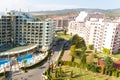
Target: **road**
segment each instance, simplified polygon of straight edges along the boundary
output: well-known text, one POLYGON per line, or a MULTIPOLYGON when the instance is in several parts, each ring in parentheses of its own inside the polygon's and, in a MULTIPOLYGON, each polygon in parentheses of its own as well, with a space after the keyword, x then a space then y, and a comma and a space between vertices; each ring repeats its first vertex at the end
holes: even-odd
MULTIPOLYGON (((12 76, 12 80, 43 80, 42 73, 43 75, 43 71, 44 73, 47 68, 48 68, 49 64, 49 61, 48 61, 43 64, 43 65, 31 70, 30 70, 26 73, 20 71, 20 72, 13 73, 12 76)), ((65 41, 61 42, 58 46, 57 44, 55 47, 53 47, 52 51, 53 49, 54 53, 52 57, 51 58, 52 61, 55 61, 59 53, 59 52, 61 49, 65 41)))

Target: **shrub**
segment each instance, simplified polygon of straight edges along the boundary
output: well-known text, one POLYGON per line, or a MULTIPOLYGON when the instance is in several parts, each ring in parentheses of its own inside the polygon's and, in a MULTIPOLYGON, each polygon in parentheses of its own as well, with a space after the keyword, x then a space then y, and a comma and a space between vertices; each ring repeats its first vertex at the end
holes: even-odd
POLYGON ((5 77, 9 77, 8 76, 10 72, 11 71, 7 71, 4 73, 5 72, 0 73, 0 77, 4 76, 5 74, 5 77))
POLYGON ((88 45, 88 49, 93 50, 93 46, 94 45, 90 44, 88 45))
POLYGON ((95 72, 100 73, 102 70, 102 68, 98 66, 94 63, 89 64, 87 65, 87 69, 93 72, 95 72))

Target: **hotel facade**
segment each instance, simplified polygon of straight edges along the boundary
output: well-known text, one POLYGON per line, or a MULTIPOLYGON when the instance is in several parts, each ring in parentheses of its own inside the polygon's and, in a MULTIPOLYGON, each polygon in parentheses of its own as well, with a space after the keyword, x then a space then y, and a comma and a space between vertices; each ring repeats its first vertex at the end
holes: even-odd
POLYGON ((0 23, 0 45, 9 44, 13 43, 14 45, 19 44, 39 44, 40 46, 44 46, 49 47, 52 42, 54 33, 54 29, 55 23, 52 21, 39 21, 28 14, 23 12, 13 11, 11 11, 6 14, 1 16, 0 23))
POLYGON ((77 34, 82 37, 83 37, 86 43, 86 45, 93 45, 95 51, 100 52, 102 52, 104 48, 105 48, 109 49, 111 54, 116 53, 120 51, 120 24, 119 20, 111 20, 105 19, 105 16, 103 14, 99 13, 89 14, 85 12, 81 12, 78 17, 77 17, 75 21, 71 21, 69 24, 68 30, 68 34, 74 35, 77 34))
POLYGON ((41 49, 43 48, 47 50, 50 48, 54 38, 54 32, 55 22, 53 21, 39 21, 27 13, 15 11, 10 11, 12 12, 9 12, 1 16, 0 21, 0 58, 9 59, 14 56, 15 57, 17 57, 31 53, 35 53, 39 50, 43 50, 41 49), (23 46, 18 46, 20 45, 25 45, 23 46), (6 49, 3 49, 4 48, 6 49))

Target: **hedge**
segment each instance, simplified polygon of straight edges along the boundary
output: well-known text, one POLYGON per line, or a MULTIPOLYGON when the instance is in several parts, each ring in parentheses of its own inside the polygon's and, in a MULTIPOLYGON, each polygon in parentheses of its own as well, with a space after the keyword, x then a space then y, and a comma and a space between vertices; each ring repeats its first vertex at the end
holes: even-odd
POLYGON ((80 66, 81 65, 76 62, 66 61, 62 61, 62 60, 58 62, 58 66, 59 64, 64 65, 68 65, 72 67, 73 67, 77 66, 79 69, 80 66))
POLYGON ((11 71, 7 71, 4 73, 5 72, 0 73, 0 77, 4 76, 5 74, 5 77, 8 77, 10 72, 11 71))

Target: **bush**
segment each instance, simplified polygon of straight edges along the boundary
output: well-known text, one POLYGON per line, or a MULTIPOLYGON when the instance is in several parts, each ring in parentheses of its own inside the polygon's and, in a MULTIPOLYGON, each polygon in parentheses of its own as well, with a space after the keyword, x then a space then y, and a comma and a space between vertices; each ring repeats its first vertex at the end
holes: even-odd
POLYGON ((87 69, 93 72, 95 72, 100 73, 102 70, 102 68, 98 66, 94 63, 89 64, 87 65, 87 69))
POLYGON ((94 51, 87 50, 84 52, 88 53, 92 53, 94 51))
POLYGON ((88 49, 93 50, 93 46, 94 45, 90 44, 88 45, 88 49))
POLYGON ((7 71, 4 73, 5 72, 1 73, 0 72, 0 77, 4 76, 5 73, 5 77, 8 77, 10 72, 11 71, 7 71))

